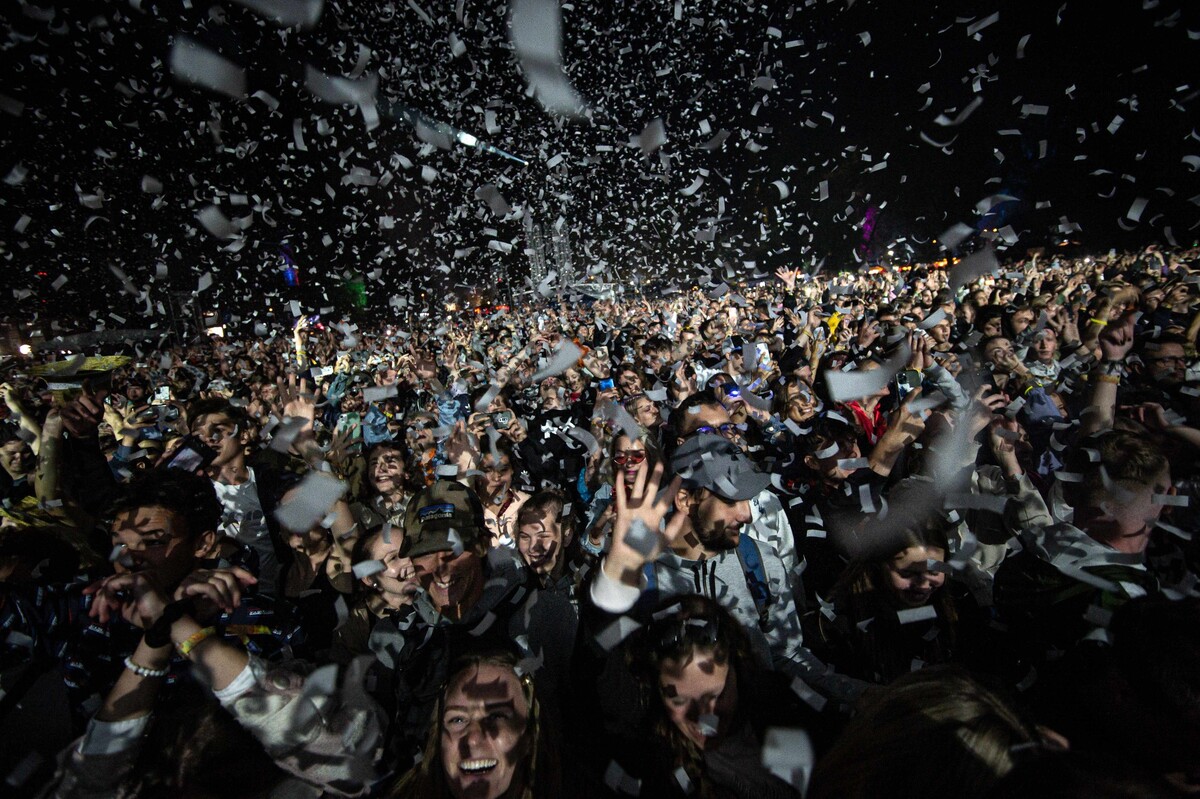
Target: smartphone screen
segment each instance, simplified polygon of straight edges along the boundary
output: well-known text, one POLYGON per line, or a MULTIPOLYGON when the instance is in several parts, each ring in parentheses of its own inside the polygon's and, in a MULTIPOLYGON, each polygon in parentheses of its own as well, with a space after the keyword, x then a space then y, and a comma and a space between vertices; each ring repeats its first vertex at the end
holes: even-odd
POLYGON ((170 469, 178 469, 192 473, 196 472, 207 467, 217 456, 216 451, 201 441, 195 436, 187 436, 163 467, 170 469))
POLYGON ((170 401, 170 386, 161 386, 155 389, 151 404, 154 405, 162 405, 170 401))

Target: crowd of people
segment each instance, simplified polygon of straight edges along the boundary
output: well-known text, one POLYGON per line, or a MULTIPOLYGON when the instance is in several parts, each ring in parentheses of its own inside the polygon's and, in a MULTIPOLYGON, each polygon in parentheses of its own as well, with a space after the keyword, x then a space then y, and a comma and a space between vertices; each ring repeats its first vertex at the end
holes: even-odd
POLYGON ((1151 249, 1091 259, 1037 252, 974 275, 967 263, 832 275, 783 270, 763 286, 711 286, 658 298, 538 304, 510 311, 370 327, 299 315, 294 329, 170 343, 138 341, 5 362, 0 557, 0 762, 9 795, 65 797, 798 797, 1158 797, 1200 792, 1200 518, 1193 512, 1200 487, 1200 250, 1151 249))

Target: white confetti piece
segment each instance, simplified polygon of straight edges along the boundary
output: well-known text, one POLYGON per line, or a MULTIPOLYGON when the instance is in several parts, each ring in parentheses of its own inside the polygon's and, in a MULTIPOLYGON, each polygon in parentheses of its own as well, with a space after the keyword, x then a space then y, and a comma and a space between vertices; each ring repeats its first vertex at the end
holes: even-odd
POLYGON ((363 579, 386 570, 386 564, 379 560, 368 560, 353 564, 352 571, 356 579, 363 579))
POLYGON ((942 126, 951 127, 962 124, 983 102, 983 98, 977 96, 961 111, 952 119, 942 115, 935 118, 934 123, 942 126))
POLYGON ((920 607, 904 609, 897 611, 897 618, 900 624, 906 624, 935 619, 937 618, 937 612, 935 607, 931 605, 925 605, 920 607))
POLYGON ((649 155, 661 148, 667 141, 665 125, 661 118, 656 118, 647 124, 640 134, 634 138, 632 143, 639 148, 644 156, 649 155))
POLYGON ((570 340, 565 340, 555 352, 549 362, 531 378, 535 382, 540 381, 548 377, 558 375, 575 365, 583 354, 582 350, 570 340))
POLYGON ((799 790, 804 794, 815 764, 815 751, 807 733, 801 729, 772 727, 766 730, 761 753, 761 761, 763 766, 799 790))
POLYGON ((902 345, 899 351, 874 370, 857 370, 849 373, 836 370, 826 370, 825 375, 829 396, 832 401, 839 402, 861 399, 872 395, 884 388, 891 380, 906 364, 911 353, 907 345, 902 345))
POLYGON ((209 205, 200 211, 196 217, 203 227, 213 236, 220 239, 230 239, 237 235, 237 230, 227 217, 214 205, 209 205))
POLYGON ((363 389, 362 394, 364 401, 370 404, 378 403, 389 398, 397 396, 398 392, 395 383, 380 387, 367 387, 363 389))
POLYGON ((345 483, 319 473, 309 473, 301 482, 289 501, 280 505, 275 512, 276 519, 284 529, 293 532, 305 532, 311 529, 331 512, 334 505, 344 494, 346 487, 345 483))
POLYGON ((970 284, 984 275, 996 274, 1001 268, 994 252, 989 246, 964 259, 950 270, 949 285, 951 292, 955 292, 960 288, 970 284))
POLYGON ((990 26, 999 20, 1000 13, 997 11, 985 18, 975 22, 968 26, 967 31, 967 36, 973 36, 978 32, 990 26))
POLYGON ((561 33, 561 11, 558 0, 514 0, 511 7, 511 38, 522 68, 537 99, 547 110, 565 117, 576 117, 584 115, 585 107, 563 70, 560 53, 561 33))
POLYGON ((627 616, 620 616, 596 635, 596 642, 606 651, 611 651, 635 631, 641 628, 641 624, 627 616))
POLYGON ((181 36, 174 42, 169 56, 170 70, 176 78, 226 95, 235 99, 244 99, 246 86, 244 70, 236 64, 205 48, 189 38, 181 36))

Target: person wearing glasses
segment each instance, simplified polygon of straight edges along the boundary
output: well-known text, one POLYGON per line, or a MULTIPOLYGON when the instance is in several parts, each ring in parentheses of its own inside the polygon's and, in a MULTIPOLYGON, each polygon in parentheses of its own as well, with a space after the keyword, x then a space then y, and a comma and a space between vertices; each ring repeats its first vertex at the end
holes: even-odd
POLYGON ((613 502, 613 494, 617 474, 621 473, 627 492, 631 491, 639 476, 648 473, 661 459, 659 454, 648 449, 644 440, 617 433, 613 440, 610 451, 611 475, 594 494, 588 508, 584 534, 580 539, 580 546, 583 551, 594 556, 600 556, 607 550, 615 509, 613 502))
MULTIPOLYGON (((719 436, 745 452, 747 444, 742 427, 733 422, 728 411, 717 395, 720 388, 700 391, 687 398, 671 415, 670 426, 673 431, 676 447, 680 447, 691 438, 702 435, 719 436)), ((792 578, 795 588, 800 588, 799 575, 805 570, 801 559, 797 557, 793 526, 780 501, 767 486, 750 500, 751 517, 747 532, 752 538, 774 549, 792 578)), ((797 596, 803 596, 803 591, 796 590, 797 596)))

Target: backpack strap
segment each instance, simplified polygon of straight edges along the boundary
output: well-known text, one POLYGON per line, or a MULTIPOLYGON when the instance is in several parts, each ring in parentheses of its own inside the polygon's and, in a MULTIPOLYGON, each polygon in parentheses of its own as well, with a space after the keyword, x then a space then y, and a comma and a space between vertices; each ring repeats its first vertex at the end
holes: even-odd
POLYGON ((644 564, 643 571, 645 586, 636 603, 633 610, 638 617, 647 616, 655 609, 658 601, 656 564, 654 560, 644 564))
POLYGON ((771 603, 771 594, 762 559, 756 541, 749 535, 742 533, 739 537, 737 548, 738 557, 742 567, 747 586, 751 593, 761 622, 765 622, 767 615, 767 610, 771 603))

